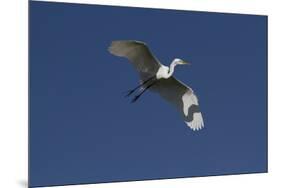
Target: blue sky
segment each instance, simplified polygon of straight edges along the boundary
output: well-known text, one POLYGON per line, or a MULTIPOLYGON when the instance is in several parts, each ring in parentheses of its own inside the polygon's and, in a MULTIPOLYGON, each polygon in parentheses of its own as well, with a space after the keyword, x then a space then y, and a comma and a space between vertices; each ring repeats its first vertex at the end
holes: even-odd
POLYGON ((267 172, 267 17, 263 16, 148 9, 72 4, 39 2, 30 2, 30 34, 29 38, 30 78, 30 186, 73 184, 184 177, 260 172, 267 172), (206 127, 198 132, 194 132, 187 127, 176 110, 156 94, 147 91, 137 103, 132 104, 123 96, 123 92, 135 86, 138 82, 138 75, 126 59, 115 57, 108 53, 107 48, 111 40, 132 39, 146 42, 152 51, 163 64, 167 65, 176 57, 190 61, 193 65, 176 67, 175 77, 192 87, 198 96, 206 127))

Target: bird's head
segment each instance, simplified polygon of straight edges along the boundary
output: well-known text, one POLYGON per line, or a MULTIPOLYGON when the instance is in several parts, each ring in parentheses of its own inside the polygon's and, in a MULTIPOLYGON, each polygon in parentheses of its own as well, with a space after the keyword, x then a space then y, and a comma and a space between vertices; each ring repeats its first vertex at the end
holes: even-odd
POLYGON ((177 65, 190 65, 190 63, 181 59, 177 58, 176 57, 173 61, 174 64, 177 65))

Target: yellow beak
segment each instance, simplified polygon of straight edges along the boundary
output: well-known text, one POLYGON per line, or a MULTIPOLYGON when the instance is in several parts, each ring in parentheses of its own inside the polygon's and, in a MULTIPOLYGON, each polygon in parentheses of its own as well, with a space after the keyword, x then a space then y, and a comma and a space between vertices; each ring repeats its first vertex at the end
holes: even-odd
POLYGON ((186 64, 190 65, 191 63, 185 61, 181 61, 181 64, 186 64))

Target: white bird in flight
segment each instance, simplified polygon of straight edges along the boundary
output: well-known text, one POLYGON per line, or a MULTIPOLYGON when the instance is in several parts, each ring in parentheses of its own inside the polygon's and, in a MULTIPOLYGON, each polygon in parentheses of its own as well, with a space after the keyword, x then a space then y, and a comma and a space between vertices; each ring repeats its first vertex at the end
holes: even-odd
POLYGON ((117 41, 113 41, 108 49, 111 54, 121 57, 127 58, 133 65, 139 73, 141 82, 135 89, 129 90, 127 96, 129 96, 133 93, 138 90, 139 94, 134 97, 132 101, 133 102, 137 101, 140 96, 148 89, 155 92, 159 93, 164 99, 176 106, 182 115, 186 124, 193 130, 199 130, 203 128, 204 124, 202 114, 199 109, 198 100, 192 89, 181 82, 172 76, 176 65, 183 65, 188 63, 178 58, 174 59, 171 63, 169 67, 161 64, 153 55, 145 43, 139 41, 129 40, 121 40, 117 41))

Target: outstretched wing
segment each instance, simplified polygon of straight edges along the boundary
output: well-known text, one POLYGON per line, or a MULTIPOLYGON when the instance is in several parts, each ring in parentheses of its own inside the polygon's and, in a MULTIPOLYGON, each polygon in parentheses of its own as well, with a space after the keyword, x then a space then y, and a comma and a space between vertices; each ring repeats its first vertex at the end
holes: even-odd
POLYGON ((158 93, 166 100, 176 106, 177 109, 179 110, 183 117, 186 124, 193 130, 199 130, 204 127, 204 124, 202 115, 199 109, 198 99, 197 98, 192 89, 176 79, 173 76, 168 79, 161 79, 157 81, 155 85, 152 86, 150 90, 154 91, 158 93))
POLYGON ((118 41, 113 41, 108 49, 111 54, 118 56, 127 58, 134 66, 140 74, 141 79, 144 80, 148 79, 156 74, 161 64, 159 62, 153 55, 148 48, 145 43, 139 41, 127 40, 120 40, 118 41))

